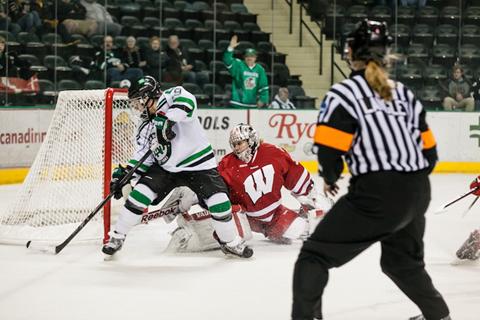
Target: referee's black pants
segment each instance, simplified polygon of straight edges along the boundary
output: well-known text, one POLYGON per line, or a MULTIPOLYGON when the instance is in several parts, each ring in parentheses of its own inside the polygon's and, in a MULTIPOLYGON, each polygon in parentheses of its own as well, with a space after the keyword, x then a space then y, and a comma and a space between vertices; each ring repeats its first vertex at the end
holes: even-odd
MULTIPOLYGON (((435 289, 429 276, 425 269, 423 237, 425 228, 425 219, 424 215, 430 201, 430 186, 427 172, 406 173, 390 172, 379 172, 366 174, 352 179, 348 193, 340 198, 312 234, 304 243, 295 265, 293 285, 293 298, 292 319, 303 320, 322 319, 322 295, 328 280, 328 270, 333 267, 338 267, 351 260, 375 242, 380 241, 382 250, 381 265, 383 271, 420 309, 427 320, 438 320, 449 315, 449 310, 440 293, 435 289)), ((387 319, 391 315, 385 315, 387 319)))

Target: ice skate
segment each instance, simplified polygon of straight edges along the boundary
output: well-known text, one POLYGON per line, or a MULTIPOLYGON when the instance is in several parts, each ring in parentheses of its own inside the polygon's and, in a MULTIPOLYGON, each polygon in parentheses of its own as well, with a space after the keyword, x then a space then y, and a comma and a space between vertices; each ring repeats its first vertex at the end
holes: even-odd
POLYGON ((473 261, 478 259, 480 256, 480 234, 479 230, 476 230, 471 233, 469 237, 457 251, 456 254, 457 258, 461 260, 469 260, 473 261))
POLYGON ((237 236, 233 241, 227 243, 223 243, 219 241, 222 252, 227 255, 233 255, 244 258, 249 258, 253 255, 253 251, 249 246, 245 245, 244 241, 241 237, 237 236))
POLYGON ((103 246, 102 251, 106 256, 107 254, 107 258, 113 256, 117 251, 121 250, 122 247, 125 239, 125 236, 120 234, 116 232, 114 232, 111 237, 108 243, 103 246))
MULTIPOLYGON (((426 319, 423 315, 419 315, 414 317, 409 318, 409 320, 426 320, 426 319)), ((452 317, 448 316, 440 319, 438 320, 451 320, 451 318, 452 317)))

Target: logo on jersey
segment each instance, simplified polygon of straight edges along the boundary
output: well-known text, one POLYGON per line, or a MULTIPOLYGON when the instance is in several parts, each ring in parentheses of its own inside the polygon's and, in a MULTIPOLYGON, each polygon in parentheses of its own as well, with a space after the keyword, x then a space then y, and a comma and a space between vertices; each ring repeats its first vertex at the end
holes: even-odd
POLYGON ((152 150, 153 154, 157 161, 159 165, 162 165, 166 163, 169 159, 171 155, 171 143, 169 142, 165 144, 159 144, 156 148, 152 150))
POLYGON ((246 192, 249 196, 254 204, 264 195, 269 193, 272 191, 273 187, 274 176, 275 174, 273 165, 269 164, 257 170, 245 179, 244 183, 244 187, 246 192))
POLYGON ((252 77, 247 77, 244 82, 244 85, 246 89, 254 89, 256 86, 256 78, 252 77))

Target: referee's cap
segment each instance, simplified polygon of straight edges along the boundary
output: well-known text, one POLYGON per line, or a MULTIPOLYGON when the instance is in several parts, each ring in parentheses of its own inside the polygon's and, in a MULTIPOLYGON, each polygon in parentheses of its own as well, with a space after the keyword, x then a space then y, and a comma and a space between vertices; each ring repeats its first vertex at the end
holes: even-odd
POLYGON ((366 19, 357 23, 355 30, 348 35, 346 41, 346 45, 352 49, 352 60, 371 60, 382 61, 390 45, 393 41, 388 31, 387 22, 380 22, 366 19))

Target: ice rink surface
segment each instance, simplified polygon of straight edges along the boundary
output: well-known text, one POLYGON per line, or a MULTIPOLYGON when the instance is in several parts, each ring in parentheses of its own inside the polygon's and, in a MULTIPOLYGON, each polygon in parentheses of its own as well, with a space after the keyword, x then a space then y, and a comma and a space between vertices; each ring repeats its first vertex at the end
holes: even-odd
MULTIPOLYGON (((174 225, 167 225, 161 222, 138 227, 130 233, 123 249, 115 261, 104 261, 98 245, 72 245, 56 256, 28 250, 23 246, 0 245, 0 320, 86 320, 91 319, 132 320, 178 320, 288 320, 290 312, 292 271, 301 243, 297 242, 289 246, 272 244, 257 234, 251 244, 256 252, 251 260, 227 258, 219 251, 193 254, 168 254, 164 252, 169 238, 167 232, 174 229, 174 225)), ((442 215, 432 214, 438 207, 468 190, 468 185, 475 175, 439 174, 431 176, 433 197, 428 214, 425 240, 427 269, 451 308, 452 320, 480 320, 480 262, 455 266, 451 265, 455 251, 475 228, 480 226, 480 203, 463 218, 463 212, 474 198, 470 197, 442 215)), ((379 246, 375 245, 343 268, 333 269, 324 297, 326 320, 401 320, 420 313, 416 307, 381 273, 379 265, 379 246)), ((0 191, 0 210, 4 210, 20 186, 1 186, 0 191)), ((297 207, 294 199, 288 196, 285 200, 286 206, 297 207)), ((342 192, 346 191, 347 179, 342 179, 342 192)))

